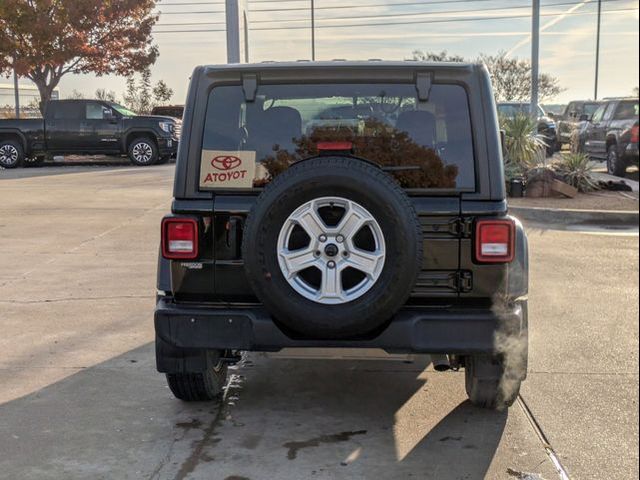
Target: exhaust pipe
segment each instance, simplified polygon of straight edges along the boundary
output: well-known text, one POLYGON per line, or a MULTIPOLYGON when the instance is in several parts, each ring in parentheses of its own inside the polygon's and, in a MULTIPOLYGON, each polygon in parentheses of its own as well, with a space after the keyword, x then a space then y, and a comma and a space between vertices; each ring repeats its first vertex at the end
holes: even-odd
POLYGON ((450 361, 448 356, 444 354, 433 354, 430 355, 433 366, 435 371, 440 372, 444 372, 451 369, 450 361))

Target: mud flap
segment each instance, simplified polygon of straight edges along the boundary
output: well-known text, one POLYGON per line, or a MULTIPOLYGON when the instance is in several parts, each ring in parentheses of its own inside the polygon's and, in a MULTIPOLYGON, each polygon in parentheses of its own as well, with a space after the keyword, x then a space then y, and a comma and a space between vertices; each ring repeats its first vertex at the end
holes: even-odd
POLYGON ((167 373, 192 373, 203 372, 207 370, 208 366, 206 350, 202 349, 183 349, 174 347, 163 341, 160 337, 156 335, 156 364, 158 372, 167 373))

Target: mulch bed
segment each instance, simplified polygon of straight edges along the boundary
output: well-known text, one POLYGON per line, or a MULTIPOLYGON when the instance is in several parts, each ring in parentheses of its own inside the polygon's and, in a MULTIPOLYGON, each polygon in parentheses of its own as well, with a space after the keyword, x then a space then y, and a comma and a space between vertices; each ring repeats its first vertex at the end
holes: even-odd
POLYGON ((560 198, 556 197, 536 198, 509 198, 508 202, 510 206, 532 207, 561 209, 598 210, 633 211, 638 211, 639 207, 638 192, 620 192, 598 191, 592 193, 584 194, 580 193, 574 198, 560 198))

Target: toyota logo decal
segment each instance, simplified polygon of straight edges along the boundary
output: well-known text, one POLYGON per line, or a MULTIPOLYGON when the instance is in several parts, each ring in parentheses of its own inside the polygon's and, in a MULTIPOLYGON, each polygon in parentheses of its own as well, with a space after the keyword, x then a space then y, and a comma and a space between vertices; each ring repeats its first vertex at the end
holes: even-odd
POLYGON ((242 161, 239 157, 225 155, 223 156, 216 156, 211 160, 211 164, 215 169, 224 171, 232 169, 237 167, 241 165, 242 161))

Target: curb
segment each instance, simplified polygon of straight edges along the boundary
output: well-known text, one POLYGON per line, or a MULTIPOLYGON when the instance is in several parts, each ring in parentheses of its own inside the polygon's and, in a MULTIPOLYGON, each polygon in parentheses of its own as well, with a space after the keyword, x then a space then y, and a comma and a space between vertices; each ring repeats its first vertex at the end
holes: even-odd
POLYGON ((566 209, 550 209, 539 207, 522 207, 508 206, 509 213, 522 220, 531 222, 568 225, 569 224, 615 225, 622 226, 637 227, 639 222, 639 211, 588 210, 566 209))

